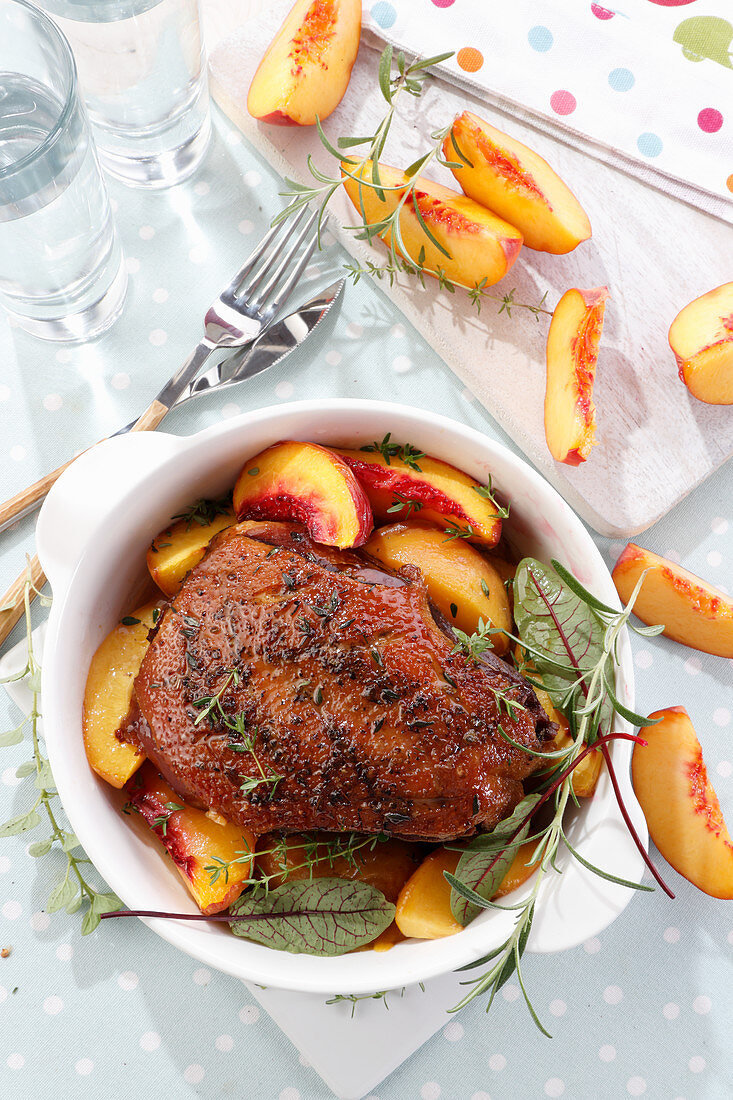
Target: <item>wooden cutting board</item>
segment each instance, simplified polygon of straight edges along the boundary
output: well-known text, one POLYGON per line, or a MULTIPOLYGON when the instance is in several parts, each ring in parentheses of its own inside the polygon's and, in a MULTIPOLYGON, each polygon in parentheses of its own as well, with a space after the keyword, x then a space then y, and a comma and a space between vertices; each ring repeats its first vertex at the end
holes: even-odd
MULTIPOLYGON (((448 295, 431 280, 427 289, 405 277, 385 292, 575 510, 601 534, 618 537, 634 535, 652 525, 733 454, 733 407, 711 407, 693 399, 680 381, 667 341, 668 326, 683 304, 733 277, 733 231, 730 226, 532 129, 527 123, 503 115, 471 95, 436 79, 417 101, 405 95, 383 159, 404 167, 424 152, 426 136, 464 108, 474 111, 538 150, 571 185, 591 217, 594 237, 568 256, 555 257, 525 249, 496 293, 514 289, 516 301, 537 303, 545 292, 551 309, 567 288, 608 285, 610 292, 595 388, 599 441, 586 464, 574 469, 552 461, 545 443, 543 417, 547 316, 539 320, 521 308, 499 315, 497 303, 485 302, 479 317, 463 293, 448 295)), ((335 162, 322 147, 313 128, 266 126, 255 122, 246 111, 247 88, 261 57, 290 3, 267 5, 239 29, 229 30, 210 54, 212 95, 231 120, 280 173, 307 183, 306 157, 310 153, 318 166, 333 175, 335 162)), ((377 53, 366 33, 346 96, 324 127, 333 143, 338 135, 371 133, 385 106, 376 86, 377 53)), ((350 253, 361 261, 384 259, 381 245, 371 249, 340 228, 354 222, 355 211, 341 192, 332 200, 332 227, 350 253)), ((433 175, 450 186, 455 184, 447 169, 437 168, 433 175)), ((248 15, 258 6, 257 0, 246 0, 248 15)))

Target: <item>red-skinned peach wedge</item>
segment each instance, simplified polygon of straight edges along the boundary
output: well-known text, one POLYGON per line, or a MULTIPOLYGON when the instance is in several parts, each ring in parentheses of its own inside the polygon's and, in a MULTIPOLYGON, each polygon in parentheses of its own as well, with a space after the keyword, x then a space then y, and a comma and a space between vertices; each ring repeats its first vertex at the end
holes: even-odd
POLYGON ((306 525, 311 536, 316 542, 341 548, 360 546, 366 541, 373 527, 373 517, 367 496, 346 462, 333 451, 309 442, 284 441, 274 445, 247 461, 235 485, 233 496, 233 507, 239 518, 298 521, 306 525))
MULTIPOLYGON (((435 276, 441 271, 450 281, 472 288, 475 284, 492 285, 504 277, 517 258, 522 244, 522 235, 518 230, 463 194, 424 178, 417 177, 415 197, 406 200, 398 217, 404 250, 395 242, 397 252, 406 260, 435 276), (437 247, 424 231, 421 220, 445 251, 437 247)), ((384 201, 372 185, 372 161, 367 161, 355 179, 347 174, 353 170, 347 163, 341 163, 344 186, 357 211, 367 224, 379 223, 393 212, 411 182, 404 171, 379 163, 379 180, 384 186, 398 189, 383 191, 384 201)), ((391 229, 381 236, 388 246, 391 240, 391 229)))
POLYGON ((646 819, 651 838, 662 855, 675 870, 708 895, 727 900, 733 899, 733 844, 724 820, 718 798, 708 778, 700 744, 689 716, 683 707, 670 707, 649 715, 657 724, 639 729, 639 734, 648 744, 634 746, 632 762, 632 780, 635 793, 646 819))
POLYGON ((569 289, 555 307, 548 334, 546 355, 547 377, 544 413, 546 441, 551 454, 557 461, 574 466, 586 461, 595 442, 595 406, 592 398, 599 344, 602 332, 606 299, 609 295, 606 286, 589 290, 569 289))
POLYGON ((699 297, 683 308, 672 323, 669 332, 669 344, 676 358, 680 377, 694 397, 709 404, 720 405, 733 405, 733 282, 729 282, 699 297))
POLYGON ((532 249, 557 254, 567 254, 592 235, 588 217, 573 193, 543 158, 522 143, 497 129, 481 118, 467 111, 457 117, 443 144, 443 152, 446 160, 462 166, 451 169, 463 192, 513 225, 522 233, 525 245, 532 249))
POLYGON ((389 464, 381 452, 335 448, 336 453, 344 459, 367 494, 375 519, 381 523, 393 523, 403 517, 415 514, 421 521, 457 528, 470 541, 490 548, 496 545, 501 536, 502 521, 487 489, 462 471, 440 460, 424 454, 410 464, 398 456, 390 455, 389 464))
POLYGON ((186 805, 148 761, 129 782, 127 787, 128 799, 154 833, 172 859, 184 882, 203 913, 210 914, 225 910, 238 898, 251 874, 252 859, 246 859, 242 862, 231 862, 255 850, 255 839, 251 831, 186 805), (212 876, 206 868, 228 864, 227 874, 221 873, 212 883, 212 876))
POLYGON ((329 116, 340 102, 347 88, 359 46, 361 27, 361 0, 297 0, 262 59, 250 86, 246 108, 254 118, 267 123, 279 125, 310 125, 329 116))
POLYGON ((692 648, 723 657, 733 658, 733 600, 723 592, 680 566, 633 543, 629 543, 620 556, 611 574, 620 597, 627 604, 639 579, 645 575, 633 607, 633 613, 647 625, 664 624, 664 635, 692 648))

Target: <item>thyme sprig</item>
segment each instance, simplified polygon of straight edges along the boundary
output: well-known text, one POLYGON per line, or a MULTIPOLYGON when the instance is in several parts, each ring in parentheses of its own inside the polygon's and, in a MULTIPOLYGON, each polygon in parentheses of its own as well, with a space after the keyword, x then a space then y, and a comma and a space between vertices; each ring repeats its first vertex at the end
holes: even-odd
POLYGON ((277 838, 272 847, 255 852, 247 847, 228 862, 214 856, 214 862, 204 868, 209 875, 212 886, 221 876, 228 884, 230 871, 233 866, 251 861, 253 856, 273 855, 278 869, 267 874, 259 868, 246 880, 245 886, 256 885, 266 890, 270 889, 273 880, 305 870, 312 879, 315 868, 325 866, 333 870, 337 860, 345 859, 348 866, 357 867, 356 853, 364 850, 373 851, 376 845, 388 839, 380 834, 371 836, 349 833, 326 840, 309 836, 298 837, 298 842, 291 847, 303 855, 300 862, 288 866, 288 841, 294 839, 283 836, 277 838))
POLYGON ((198 499, 180 512, 171 517, 171 522, 180 521, 185 521, 187 532, 194 523, 203 527, 210 526, 218 515, 224 515, 230 513, 232 501, 231 492, 217 499, 198 499))
POLYGON ((359 448, 364 453, 380 453, 389 467, 393 458, 397 458, 414 471, 422 472, 418 461, 426 457, 425 453, 420 451, 409 443, 401 444, 391 441, 391 432, 387 432, 381 441, 374 441, 373 443, 364 445, 359 448))

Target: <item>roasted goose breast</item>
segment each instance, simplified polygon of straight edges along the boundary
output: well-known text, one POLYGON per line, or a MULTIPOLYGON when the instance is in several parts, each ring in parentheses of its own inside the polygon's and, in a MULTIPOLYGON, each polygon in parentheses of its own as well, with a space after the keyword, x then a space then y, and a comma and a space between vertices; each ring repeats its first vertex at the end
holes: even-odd
POLYGON ((359 553, 319 547, 294 525, 249 523, 222 531, 161 618, 135 684, 139 712, 133 736, 182 798, 202 808, 210 808, 256 832, 355 831, 438 841, 470 835, 504 817, 523 795, 522 781, 538 766, 538 758, 508 743, 498 726, 516 743, 537 751, 554 731, 529 684, 496 657, 480 664, 453 650, 454 642, 434 620, 419 569, 411 566, 392 576, 359 553))

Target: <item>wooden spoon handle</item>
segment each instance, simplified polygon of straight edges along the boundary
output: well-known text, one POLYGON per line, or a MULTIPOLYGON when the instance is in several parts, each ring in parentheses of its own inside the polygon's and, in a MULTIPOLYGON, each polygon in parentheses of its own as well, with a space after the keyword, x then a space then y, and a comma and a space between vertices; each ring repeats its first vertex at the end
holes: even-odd
MULTIPOLYGON (((0 646, 4 643, 8 636, 23 614, 24 610, 24 598, 26 581, 28 576, 27 568, 16 579, 5 594, 0 605, 0 646)), ((29 592, 30 600, 34 599, 36 594, 34 588, 40 590, 47 581, 38 558, 35 554, 29 561, 30 577, 32 585, 29 592)))

